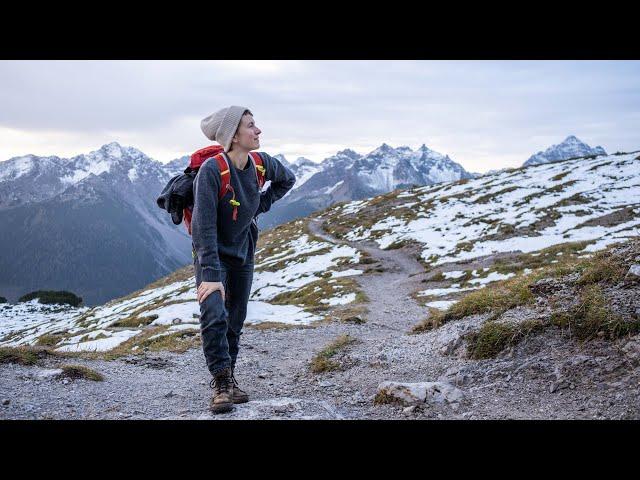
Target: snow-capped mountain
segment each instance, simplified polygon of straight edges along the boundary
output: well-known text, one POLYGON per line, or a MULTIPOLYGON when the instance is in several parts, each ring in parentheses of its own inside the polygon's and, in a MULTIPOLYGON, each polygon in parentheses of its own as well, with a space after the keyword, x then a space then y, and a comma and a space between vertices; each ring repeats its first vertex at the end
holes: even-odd
POLYGON ((179 158, 173 160, 163 165, 163 168, 170 178, 176 175, 182 174, 186 168, 189 164, 190 160, 190 155, 186 155, 179 158))
POLYGON ((504 171, 472 179, 416 188, 379 198, 355 201, 330 208, 323 216, 333 228, 331 233, 352 241, 373 240, 382 248, 412 244, 420 253, 420 258, 428 268, 450 262, 462 262, 487 255, 519 251, 527 253, 567 242, 583 242, 584 252, 592 252, 619 240, 640 234, 640 151, 603 156, 590 156, 504 171))
POLYGON ((318 172, 322 170, 322 165, 312 161, 303 157, 298 157, 293 163, 289 163, 283 155, 279 155, 284 161, 283 163, 293 172, 296 177, 296 182, 293 187, 283 198, 287 197, 294 191, 306 183, 306 181, 318 172))
POLYGON ((14 158, 0 164, 0 221, 6 228, 0 241, 0 290, 10 301, 29 291, 40 289, 70 290, 82 297, 87 306, 131 291, 191 261, 190 240, 185 231, 173 225, 168 215, 157 207, 155 200, 170 177, 161 164, 133 147, 124 147, 114 142, 90 153, 68 158, 27 156, 14 158))
POLYGON ((261 216, 262 225, 271 227, 289 220, 303 216, 337 202, 360 199, 414 185, 424 185, 475 177, 447 156, 432 150, 424 145, 414 151, 406 146, 394 148, 385 143, 366 155, 361 155, 350 149, 345 149, 317 164, 305 159, 296 160, 297 169, 293 170, 297 178, 296 185, 281 201, 278 209, 261 216))
POLYGON ((531 156, 522 166, 526 166, 535 165, 573 158, 595 155, 606 155, 605 151, 601 146, 591 147, 574 136, 570 135, 561 143, 548 148, 543 152, 541 151, 531 156))
MULTIPOLYGON (((594 158, 586 157, 523 168, 511 169, 475 178, 411 188, 329 207, 309 217, 292 221, 264 233, 259 239, 256 254, 256 268, 248 305, 247 325, 269 322, 304 325, 324 318, 340 318, 339 307, 357 303, 358 291, 350 276, 377 274, 367 251, 358 248, 358 241, 374 241, 381 249, 404 248, 421 261, 427 273, 439 267, 447 286, 403 293, 436 300, 425 304, 440 309, 456 302, 450 296, 482 288, 491 283, 519 275, 527 275, 542 266, 558 262, 568 256, 579 258, 587 257, 611 244, 638 237, 640 229, 640 151, 594 158), (319 237, 310 224, 318 221, 325 236, 319 237)), ((167 335, 198 334, 199 314, 192 266, 188 265, 132 294, 92 308, 70 308, 63 312, 40 305, 35 301, 0 306, 1 311, 11 320, 0 323, 0 345, 28 345, 45 335, 57 351, 109 350, 120 346, 130 353, 141 350, 149 340, 167 335)), ((346 153, 332 161, 347 163, 357 161, 346 153)))

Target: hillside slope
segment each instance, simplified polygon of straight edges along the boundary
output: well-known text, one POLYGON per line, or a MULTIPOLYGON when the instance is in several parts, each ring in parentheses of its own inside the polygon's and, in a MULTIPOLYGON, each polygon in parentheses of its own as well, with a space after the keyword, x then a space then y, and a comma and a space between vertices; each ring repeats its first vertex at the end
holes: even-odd
MULTIPOLYGON (((400 191, 339 205, 261 233, 247 321, 236 375, 253 400, 222 418, 640 418, 640 290, 640 242, 637 198, 640 175, 638 153, 533 166, 437 186, 400 191)), ((208 376, 200 347, 193 267, 189 265, 139 291, 92 309, 58 309, 31 303, 3 306, 0 345, 7 347, 39 345, 41 359, 33 366, 3 363, 0 378, 10 402, 1 415, 7 418, 208 418, 208 376), (105 382, 63 381, 57 372, 64 363, 80 363, 105 375, 105 382)))

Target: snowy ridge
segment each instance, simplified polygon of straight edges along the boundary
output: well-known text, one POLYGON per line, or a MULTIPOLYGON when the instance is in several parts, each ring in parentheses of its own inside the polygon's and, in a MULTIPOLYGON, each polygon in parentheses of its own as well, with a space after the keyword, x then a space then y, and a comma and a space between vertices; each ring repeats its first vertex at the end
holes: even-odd
MULTIPOLYGON (((391 209, 370 227, 366 228, 356 223, 344 238, 353 241, 372 239, 383 249, 402 241, 414 242, 421 246, 423 260, 433 266, 475 258, 495 253, 515 251, 530 252, 561 243, 577 241, 593 241, 584 251, 593 252, 619 240, 640 234, 640 162, 638 152, 624 154, 584 158, 516 169, 465 181, 412 189, 398 194, 391 209)), ((348 221, 355 216, 362 217, 367 215, 369 200, 345 203, 329 210, 326 215, 334 222, 348 221)))
MULTIPOLYGON (((130 340, 136 341, 137 337, 149 339, 180 332, 199 330, 199 308, 192 265, 180 270, 179 279, 171 282, 158 281, 153 283, 164 285, 143 289, 126 297, 92 308, 41 304, 36 300, 14 304, 0 304, 0 311, 5 320, 0 323, 0 346, 34 345, 42 335, 60 335, 55 344, 55 350, 72 352, 91 351, 109 351, 130 340), (156 333, 150 337, 144 337, 150 328, 156 333), (124 329, 117 323, 128 322, 124 329)), ((362 274, 361 270, 341 266, 359 264, 360 254, 356 249, 311 238, 304 230, 304 222, 300 221, 293 224, 292 235, 283 239, 279 252, 266 257, 256 264, 245 325, 268 323, 304 325, 324 318, 322 314, 309 312, 303 306, 270 302, 280 294, 295 291, 314 282, 335 282, 334 278, 362 274), (276 263, 285 264, 275 272, 268 269, 276 263)), ((355 293, 344 291, 336 284, 333 296, 325 299, 328 307, 347 304, 355 300, 355 293)), ((262 254, 259 248, 256 253, 257 258, 262 254)))
POLYGON ((578 139, 577 137, 570 135, 562 143, 547 148, 544 152, 540 151, 529 158, 522 166, 526 166, 535 165, 579 157, 584 157, 594 155, 606 155, 605 150, 600 146, 593 148, 578 139))

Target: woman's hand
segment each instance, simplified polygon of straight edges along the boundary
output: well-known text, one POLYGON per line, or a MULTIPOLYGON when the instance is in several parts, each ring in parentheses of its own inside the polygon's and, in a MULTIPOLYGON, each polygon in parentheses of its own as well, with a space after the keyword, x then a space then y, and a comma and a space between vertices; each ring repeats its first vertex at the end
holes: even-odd
POLYGON ((197 289, 197 298, 199 303, 202 303, 213 291, 220 290, 222 297, 223 303, 225 299, 225 293, 224 286, 222 282, 210 282, 202 281, 197 289))

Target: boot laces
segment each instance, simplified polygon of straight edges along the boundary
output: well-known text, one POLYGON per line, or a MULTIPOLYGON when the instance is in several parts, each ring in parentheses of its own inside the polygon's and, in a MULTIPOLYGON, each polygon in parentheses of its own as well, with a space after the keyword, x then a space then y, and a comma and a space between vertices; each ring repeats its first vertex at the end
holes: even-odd
POLYGON ((220 374, 212 379, 210 383, 210 387, 215 390, 217 394, 221 393, 221 392, 229 390, 233 383, 232 380, 232 376, 227 374, 220 374))

